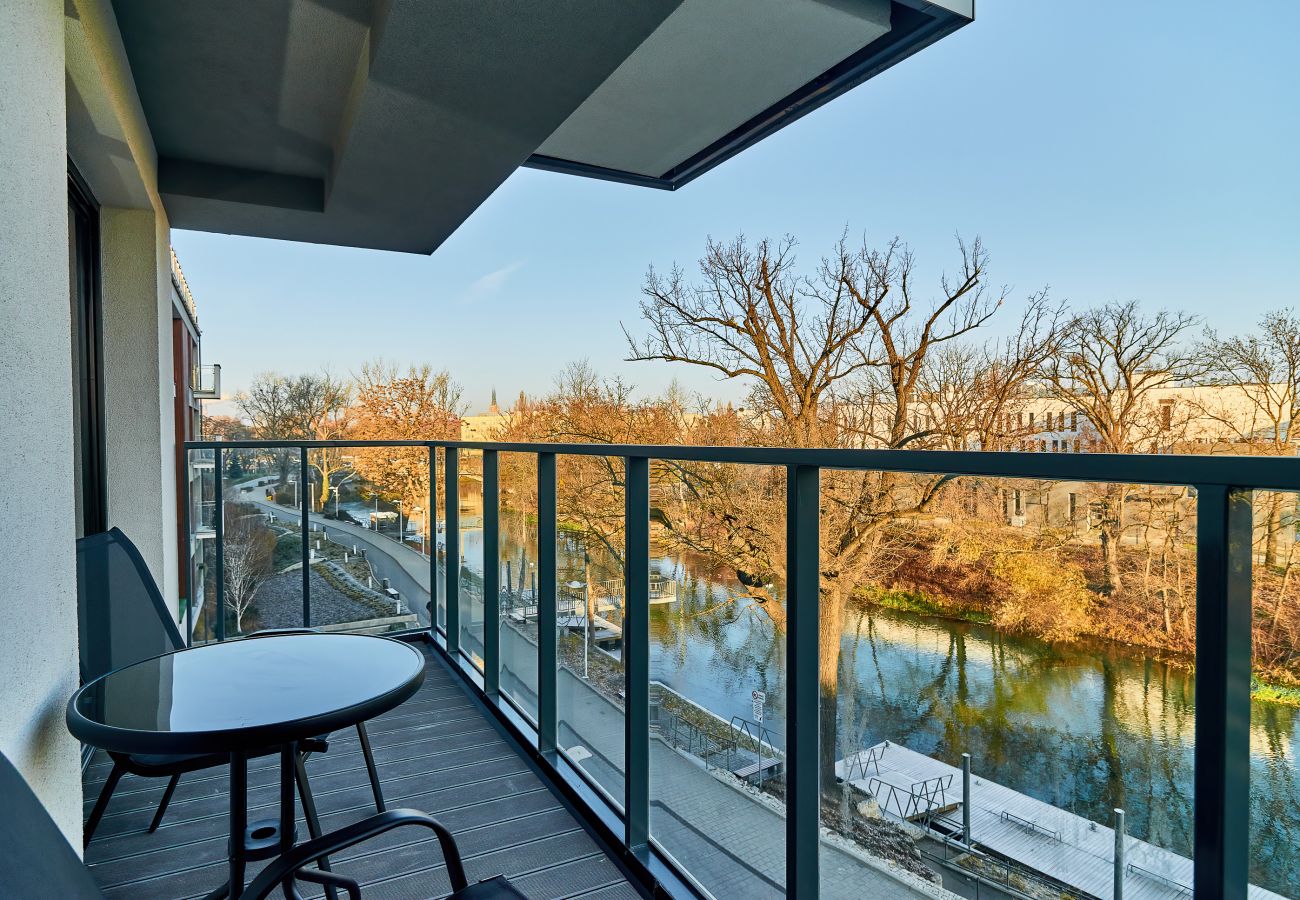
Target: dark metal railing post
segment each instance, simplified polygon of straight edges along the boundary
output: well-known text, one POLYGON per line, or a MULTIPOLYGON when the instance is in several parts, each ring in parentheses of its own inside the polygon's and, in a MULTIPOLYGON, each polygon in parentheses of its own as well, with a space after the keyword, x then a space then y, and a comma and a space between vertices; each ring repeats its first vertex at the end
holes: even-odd
POLYGON ((309 478, 309 459, 307 447, 302 447, 300 451, 300 470, 299 474, 300 492, 300 517, 302 580, 302 626, 311 628, 310 585, 310 522, 311 490, 309 478))
POLYGON ((538 731, 539 749, 544 752, 557 750, 557 634, 556 582, 557 520, 556 495, 556 454, 542 451, 537 460, 538 494, 537 500, 538 520, 537 628, 538 634, 538 731))
POLYGON ((438 558, 436 532, 437 488, 437 447, 431 443, 428 447, 428 503, 429 515, 432 519, 430 539, 431 543, 429 558, 429 590, 430 596, 429 611, 431 636, 436 640, 438 629, 438 606, 437 602, 438 582, 438 558))
POLYGON ((625 842, 633 851, 648 845, 650 728, 649 711, 649 563, 650 551, 649 528, 649 458, 629 456, 626 460, 624 590, 623 651, 625 707, 625 842))
MULTIPOLYGON (((786 895, 813 898, 819 895, 820 720, 819 645, 820 581, 819 546, 819 470, 816 466, 794 465, 787 467, 787 651, 786 656, 788 695, 787 699, 786 850, 786 895)), ((835 711, 827 709, 824 714, 834 716, 835 711)))
POLYGON ((499 463, 497 450, 483 450, 482 455, 483 517, 483 638, 484 692, 494 699, 499 693, 500 667, 500 548, 499 525, 499 463))
POLYGON ((1253 513, 1251 491, 1222 485, 1200 485, 1197 496, 1197 598, 1194 782, 1194 883, 1196 896, 1244 900, 1247 891, 1249 852, 1249 790, 1252 568, 1253 513))
POLYGON ((216 639, 223 642, 225 635, 224 553, 224 512, 222 474, 223 464, 223 451, 217 446, 214 450, 214 518, 215 546, 214 550, 215 584, 216 596, 214 600, 215 625, 216 639))
POLYGON ((460 645, 460 612, 459 599, 460 553, 459 498, 458 486, 459 476, 459 452, 456 447, 444 447, 445 554, 446 636, 446 649, 457 662, 460 645))
POLYGON ((194 602, 196 594, 193 559, 191 550, 195 525, 192 513, 189 485, 191 466, 191 451, 183 448, 181 452, 182 462, 180 476, 181 508, 185 523, 181 556, 187 590, 185 623, 186 627, 185 644, 192 647, 194 628, 194 602))

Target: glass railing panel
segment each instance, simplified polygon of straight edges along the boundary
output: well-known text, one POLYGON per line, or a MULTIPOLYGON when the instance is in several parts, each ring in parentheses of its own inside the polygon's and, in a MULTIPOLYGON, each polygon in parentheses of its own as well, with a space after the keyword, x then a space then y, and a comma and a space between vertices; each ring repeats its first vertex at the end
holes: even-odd
MULTIPOLYGON (((822 824, 838 837, 822 843, 822 896, 858 897, 883 879, 921 878, 961 892, 976 880, 1035 896, 1110 896, 1118 875, 1136 896, 1154 885, 1175 895, 1191 885, 1195 731, 1196 496, 1188 488, 963 478, 939 485, 929 476, 893 476, 887 493, 872 493, 884 518, 868 555, 823 559, 823 570, 857 573, 845 586, 823 585, 823 615, 833 615, 838 641, 823 649, 823 709, 835 709, 834 749, 824 757, 822 824), (910 501, 940 490, 918 511, 910 501)), ((853 481, 823 478, 823 510, 838 491, 854 492, 853 481)), ((839 542, 837 518, 823 513, 823 549, 839 542)))
POLYGON ((624 462, 621 457, 559 456, 556 468, 557 526, 556 581, 558 675, 557 680, 557 738, 561 751, 620 807, 623 802, 624 741, 623 674, 621 655, 624 531, 624 462))
POLYGON ((500 475, 500 543, 502 599, 500 613, 500 685, 502 693, 517 709, 535 723, 538 715, 537 692, 538 657, 537 644, 537 455, 529 453, 501 453, 499 457, 500 475))
MULTIPOLYGON (((307 480, 302 477, 300 452, 296 449, 223 449, 221 542, 224 562, 225 637, 233 637, 260 629, 301 627, 305 624, 325 630, 377 633, 413 628, 428 620, 428 563, 415 536, 401 541, 401 530, 409 521, 398 505, 405 483, 402 454, 423 454, 422 448, 309 448, 307 480), (309 505, 306 545, 310 583, 310 610, 304 609, 302 507, 309 505)), ((198 473, 199 498, 193 499, 195 572, 203 566, 204 604, 195 624, 196 641, 217 637, 215 606, 216 503, 212 491, 216 473, 210 471, 198 473)))
POLYGON ((477 669, 483 670, 484 608, 483 585, 485 553, 483 532, 482 451, 462 449, 459 453, 459 484, 460 556, 459 564, 460 644, 465 655, 477 669))
POLYGON ((669 471, 661 465, 652 466, 652 500, 650 614, 650 831, 655 842, 708 891, 719 897, 783 897, 786 865, 785 780, 786 713, 785 568, 785 472, 784 468, 691 463, 669 471))
POLYGON ((433 448, 436 473, 431 492, 434 509, 433 519, 434 525, 434 534, 433 539, 437 560, 435 582, 432 587, 432 594, 436 599, 434 604, 435 622, 436 627, 445 631, 447 623, 446 608, 447 599, 446 582, 446 546, 445 466, 446 454, 442 448, 433 448))
POLYGON ((225 636, 234 637, 261 629, 299 627, 303 624, 301 509, 304 498, 314 502, 311 485, 301 483, 301 454, 296 450, 275 449, 223 450, 222 492, 223 496, 221 540, 224 563, 225 636))
POLYGON ((187 591, 181 612, 182 632, 187 633, 191 643, 198 644, 215 639, 216 603, 217 591, 215 577, 215 473, 214 466, 215 450, 188 450, 186 468, 188 503, 187 515, 189 526, 188 535, 189 567, 187 575, 187 591))
POLYGON ((1300 525, 1296 495, 1292 493, 1257 491, 1254 496, 1255 538, 1253 574, 1254 672, 1250 727, 1250 818, 1250 883, 1293 900, 1300 897, 1300 549, 1297 545, 1297 529, 1300 525))

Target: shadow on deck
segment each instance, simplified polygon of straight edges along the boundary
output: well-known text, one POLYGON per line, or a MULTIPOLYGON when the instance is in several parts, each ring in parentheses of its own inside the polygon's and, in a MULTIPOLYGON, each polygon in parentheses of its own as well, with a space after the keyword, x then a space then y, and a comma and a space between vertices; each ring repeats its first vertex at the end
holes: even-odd
MULTIPOLYGON (((616 900, 640 896, 617 867, 461 687, 436 654, 427 649, 426 681, 418 694, 398 708, 369 723, 369 733, 389 807, 412 807, 441 819, 457 837, 471 881, 503 872, 529 897, 616 900)), ((221 768, 182 777, 162 826, 154 835, 145 832, 165 785, 165 779, 123 778, 85 856, 93 875, 110 898, 186 898, 203 896, 224 880, 228 819, 227 773, 221 768)), ((333 869, 360 880, 367 898, 437 898, 451 890, 434 837, 424 830, 399 829, 331 858, 333 869)), ((373 813, 373 802, 355 729, 334 733, 328 753, 310 758, 308 770, 323 828, 334 829, 373 813)), ((269 757, 249 762, 249 818, 273 816, 277 807, 278 759, 269 757)), ((84 775, 85 811, 87 815, 110 766, 99 752, 84 775)), ((314 885, 299 883, 305 897, 321 895, 314 885)), ((299 808, 298 834, 307 834, 299 808)))

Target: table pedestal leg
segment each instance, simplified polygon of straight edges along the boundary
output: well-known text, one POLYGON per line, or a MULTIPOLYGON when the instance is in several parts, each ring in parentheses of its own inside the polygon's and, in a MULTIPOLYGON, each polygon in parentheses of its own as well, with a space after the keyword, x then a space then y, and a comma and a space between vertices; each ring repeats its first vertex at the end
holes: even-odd
POLYGON ((245 885, 244 881, 245 871, 244 842, 247 823, 247 756, 243 753, 232 753, 230 760, 230 785, 229 892, 230 900, 237 900, 242 895, 245 885))
MULTIPOLYGON (((294 846, 295 828, 295 792, 294 781, 296 772, 297 752, 297 744, 292 742, 282 746, 280 756, 280 850, 282 854, 289 852, 294 846)), ((294 886, 294 879, 291 874, 281 883, 286 900, 294 900, 298 896, 294 886)))

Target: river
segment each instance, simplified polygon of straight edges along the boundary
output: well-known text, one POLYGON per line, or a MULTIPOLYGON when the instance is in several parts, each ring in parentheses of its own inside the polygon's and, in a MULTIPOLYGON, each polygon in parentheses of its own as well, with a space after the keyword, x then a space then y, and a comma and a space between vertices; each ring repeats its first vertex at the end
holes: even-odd
MULTIPOLYGON (((1114 807, 1126 809, 1130 834, 1190 857, 1194 728, 1194 676, 1188 671, 1121 645, 1058 646, 978 625, 872 608, 850 610, 843 628, 838 731, 841 751, 889 740, 958 766, 962 752, 971 753, 974 773, 1095 821, 1109 823, 1114 807)), ((651 607, 651 675, 722 717, 751 716, 752 690, 767 693, 766 720, 779 746, 785 717, 784 639, 760 609, 729 600, 738 584, 695 560, 657 557, 652 570, 678 581, 678 602, 651 607)), ((1251 711, 1251 882, 1291 897, 1300 896, 1300 709, 1254 701, 1251 711)), ((518 584, 518 559, 536 560, 536 532, 517 517, 503 517, 501 560, 510 560, 518 584)), ((582 546, 562 538, 558 559, 562 583, 580 570, 582 546)), ((482 531, 470 527, 462 535, 467 567, 482 572, 482 531)), ((593 580, 616 577, 598 553, 592 552, 593 580)))

